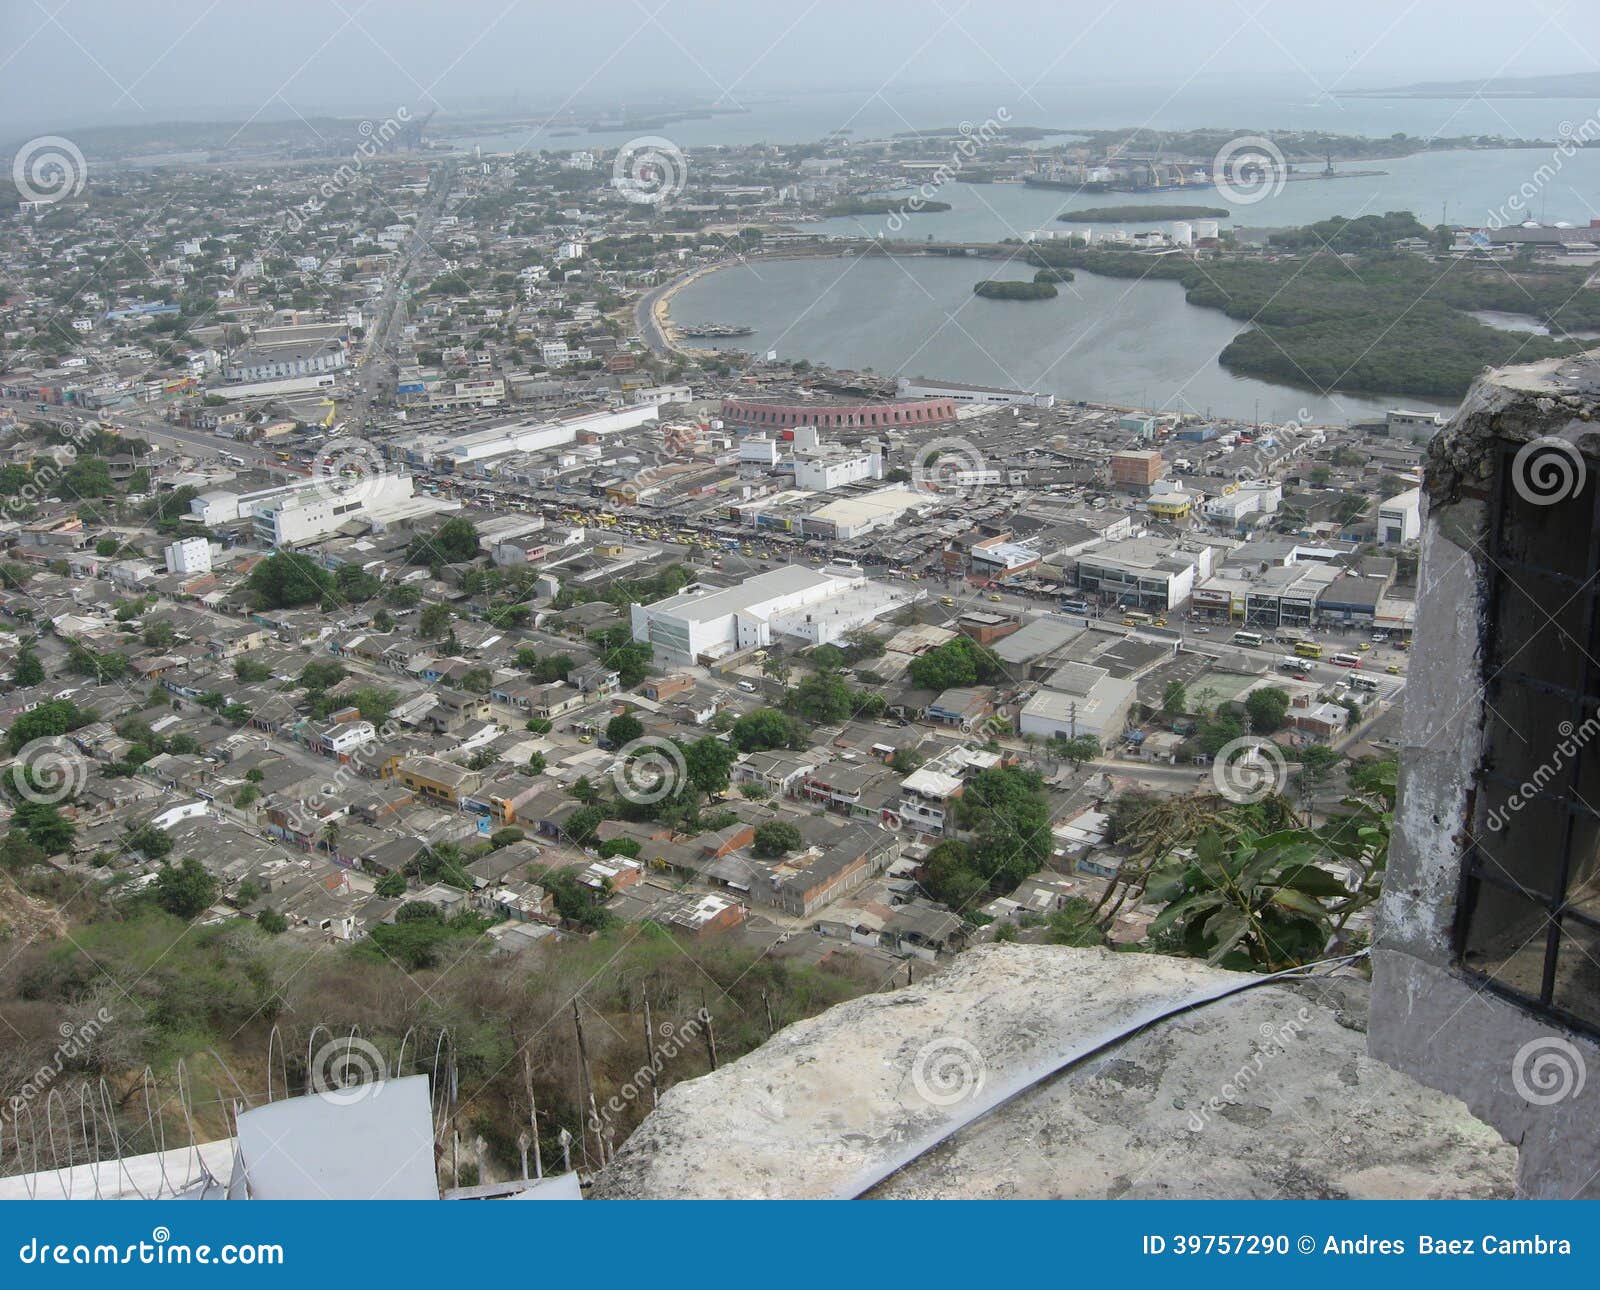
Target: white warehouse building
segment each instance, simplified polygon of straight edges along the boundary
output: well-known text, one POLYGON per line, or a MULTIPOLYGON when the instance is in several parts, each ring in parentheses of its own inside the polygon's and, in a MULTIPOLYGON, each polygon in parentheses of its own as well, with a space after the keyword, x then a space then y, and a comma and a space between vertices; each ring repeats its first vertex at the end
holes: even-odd
POLYGON ((1380 542, 1386 545, 1401 545, 1419 538, 1421 530, 1421 498, 1419 489, 1410 489, 1381 503, 1378 515, 1378 537, 1380 542))
POLYGON ((794 480, 796 487, 814 492, 832 491, 863 480, 882 478, 882 458, 877 452, 855 451, 833 446, 797 449, 794 455, 794 480))
POLYGON ((574 443, 580 435, 603 436, 633 429, 659 419, 658 406, 650 404, 556 421, 537 423, 515 423, 451 438, 438 454, 451 462, 456 469, 478 465, 490 459, 515 453, 527 453, 574 443))
POLYGON ((897 609, 920 595, 870 581, 854 566, 829 566, 821 570, 790 564, 749 578, 735 586, 718 589, 695 587, 651 605, 632 605, 632 633, 635 640, 650 643, 658 661, 672 665, 688 665, 703 657, 718 658, 741 650, 766 646, 786 637, 803 646, 835 642, 851 631, 897 609))
POLYGON ((1138 689, 1133 681, 1112 677, 1107 669, 1087 664, 1071 663, 1056 670, 1026 702, 1019 716, 1019 733, 1046 739, 1093 736, 1104 746, 1110 746, 1120 739, 1138 689))
POLYGON ((165 547, 165 561, 169 573, 185 574, 210 572, 212 568, 212 553, 209 541, 203 537, 184 538, 165 547))

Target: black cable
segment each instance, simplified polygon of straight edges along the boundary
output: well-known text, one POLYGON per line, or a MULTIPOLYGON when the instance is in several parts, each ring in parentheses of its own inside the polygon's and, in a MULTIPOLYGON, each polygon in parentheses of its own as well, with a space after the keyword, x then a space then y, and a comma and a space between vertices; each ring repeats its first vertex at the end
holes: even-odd
POLYGON ((1368 949, 1353 954, 1318 961, 1276 973, 1253 977, 1221 993, 1196 998, 1136 1023, 1089 1049, 1076 1054, 1013 1091, 1005 1097, 947 1129, 912 1155, 878 1174, 863 1186, 857 1181, 842 1199, 860 1199, 884 1182, 898 1175, 962 1131, 1043 1084, 1103 1054, 1161 1023, 1236 996, 1247 991, 1287 979, 1304 977, 1314 969, 1331 965, 1344 966, 1368 957, 1368 949))

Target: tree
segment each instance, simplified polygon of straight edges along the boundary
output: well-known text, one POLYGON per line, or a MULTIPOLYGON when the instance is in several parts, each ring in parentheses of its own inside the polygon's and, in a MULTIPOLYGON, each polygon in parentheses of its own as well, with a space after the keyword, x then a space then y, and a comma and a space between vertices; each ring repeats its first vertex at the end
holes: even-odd
POLYGON ((994 681, 1004 674, 998 657, 966 636, 957 636, 942 645, 915 658, 907 669, 907 673, 918 687, 938 691, 994 681))
POLYGON ((77 831, 74 823, 62 817, 54 804, 22 800, 17 803, 12 816, 11 824, 13 829, 21 832, 45 856, 67 852, 77 831))
POLYGON ((386 874, 379 878, 374 887, 375 894, 386 899, 394 899, 403 897, 408 888, 408 883, 404 874, 396 872, 386 874))
POLYGON ((1188 699, 1186 686, 1181 680, 1173 679, 1167 683, 1163 692, 1162 709, 1167 713, 1173 715, 1181 715, 1188 711, 1187 705, 1188 699))
POLYGON ((380 728, 385 725, 393 709, 399 701, 399 695, 394 691, 373 686, 363 686, 350 691, 344 701, 347 705, 356 707, 363 719, 380 728))
POLYGON ((456 517, 446 521, 429 537, 420 537, 413 542, 410 554, 411 562, 423 564, 469 562, 477 558, 480 552, 479 536, 474 525, 466 518, 456 517))
POLYGON ((564 681, 576 665, 571 655, 560 653, 539 659, 530 668, 534 680, 541 683, 564 681))
POLYGON ((287 931, 288 927, 287 919, 282 913, 268 909, 263 909, 256 916, 255 921, 261 930, 271 935, 278 935, 287 931))
POLYGON ((284 608, 321 601, 333 585, 332 575, 305 556, 289 552, 278 552, 258 563, 252 570, 246 582, 246 588, 260 609, 284 608))
POLYGON ((682 747, 689 781, 702 792, 713 798, 725 793, 729 785, 731 766, 737 758, 737 750, 730 744, 710 734, 682 747))
POLYGON ((752 848, 753 854, 761 858, 776 858, 801 847, 804 843, 801 834, 793 825, 780 821, 767 821, 756 828, 752 848))
POLYGON ((600 661, 617 672, 622 686, 630 689, 642 682, 647 674, 648 665, 654 655, 649 643, 633 641, 629 627, 620 626, 589 633, 588 638, 600 654, 600 661))
POLYGON ((141 639, 145 646, 160 649, 167 649, 177 642, 177 632, 172 623, 165 620, 157 620, 148 623, 143 630, 141 639))
POLYGON ((1065 902, 1063 908, 1049 915, 1047 939, 1049 943, 1080 948, 1093 948, 1106 944, 1106 937, 1094 919, 1095 909, 1091 902, 1080 897, 1072 897, 1065 902))
POLYGON ((96 719, 93 712, 81 709, 69 700, 49 700, 18 717, 10 727, 7 737, 10 750, 13 754, 34 739, 63 735, 96 719))
POLYGON ((116 652, 98 652, 87 648, 74 641, 69 643, 68 654, 68 665, 74 672, 93 678, 100 683, 117 680, 127 675, 129 664, 125 656, 116 652))
POLYGON ((36 650, 31 643, 25 643, 18 650, 13 667, 11 680, 18 686, 32 686, 41 683, 45 678, 45 672, 36 650))
POLYGON ((925 759, 920 750, 913 746, 903 745, 896 748, 890 758, 889 763, 892 769, 902 774, 910 774, 923 764, 925 759))
POLYGON ((543 753, 535 751, 530 754, 527 766, 529 773, 536 775, 541 775, 545 773, 547 766, 547 761, 543 753))
POLYGON ((793 693, 796 710, 813 722, 827 724, 847 720, 853 711, 852 691, 842 678, 832 672, 817 672, 803 680, 793 693))
POLYGON ((378 594, 383 587, 379 580, 356 565, 348 564, 339 567, 335 572, 335 583, 340 596, 348 602, 358 602, 367 600, 378 594))
POLYGON ((1035 772, 1013 767, 995 767, 983 771, 969 782, 958 802, 959 820, 974 833, 970 847, 974 868, 986 877, 994 890, 1008 892, 1049 860, 1054 845, 1050 827, 1050 810, 1041 779, 1035 772))
POLYGON ((118 492, 111 475, 108 464, 100 457, 83 455, 79 458, 61 474, 62 496, 70 498, 84 498, 106 497, 118 492))
POLYGON ((1268 686, 1256 689, 1246 696, 1245 707, 1250 720, 1252 732, 1258 734, 1270 734, 1282 728, 1291 700, 1289 694, 1281 688, 1268 686))
POLYGON ((1303 803, 1309 804, 1315 796, 1318 789, 1328 778, 1332 770, 1343 758, 1341 753, 1325 745, 1313 744, 1302 749, 1299 754, 1300 767, 1293 780, 1303 803))
POLYGON ((805 747, 806 731, 788 715, 771 708, 758 708, 738 718, 731 731, 732 743, 742 752, 762 751, 789 748, 801 748, 805 747))
POLYGON ((322 691, 332 687, 344 679, 347 673, 342 664, 329 660, 313 660, 304 666, 299 676, 299 684, 311 691, 322 691))
POLYGON ((272 675, 271 669, 266 665, 251 659, 241 658, 236 660, 234 668, 236 677, 241 681, 249 683, 257 683, 266 681, 271 679, 272 675))
POLYGON ((161 828, 149 823, 131 829, 124 835, 124 844, 128 849, 139 852, 149 859, 159 859, 169 854, 173 846, 171 839, 161 828))
POLYGON ((586 843, 593 838, 600 824, 607 818, 605 813, 600 807, 591 805, 580 808, 569 817, 563 829, 571 839, 581 845, 586 843))
POLYGON ((1203 717, 1195 738, 1202 751, 1214 757, 1225 745, 1244 735, 1243 721, 1232 709, 1219 709, 1203 717))
POLYGON ((449 628, 454 615, 449 606, 442 604, 429 604, 421 613, 418 629, 419 635, 424 640, 436 640, 443 636, 449 628))
POLYGON ((543 883, 554 899, 558 912, 564 921, 583 931, 591 931, 603 929, 614 921, 614 917, 605 910, 601 903, 607 893, 596 891, 579 881, 574 870, 566 870, 544 876, 543 883))
POLYGON ((191 857, 185 859, 177 866, 163 863, 152 886, 152 891, 157 904, 169 913, 182 919, 192 919, 209 907, 216 898, 217 882, 197 860, 191 857))
POLYGON ((614 717, 608 722, 605 731, 606 742, 613 748, 621 748, 642 737, 644 733, 643 723, 634 715, 625 712, 614 717))
POLYGON ((492 672, 484 666, 470 669, 461 676, 460 687, 470 692, 481 694, 488 692, 492 684, 492 672))
POLYGON ((1102 749, 1101 742, 1097 736, 1085 734, 1056 741, 1051 746, 1075 768, 1101 755, 1102 749))
POLYGON ((923 865, 923 886, 934 899, 945 904, 953 910, 964 911, 973 907, 989 889, 989 882, 974 868, 969 848, 959 841, 947 840, 934 847, 929 853, 923 865))
POLYGON ((825 643, 812 649, 807 657, 810 663, 816 668, 829 671, 841 669, 848 661, 845 651, 832 644, 825 643))
POLYGON ((1167 905, 1150 924, 1147 936, 1175 935, 1187 953, 1233 970, 1276 971, 1315 960, 1352 914, 1376 900, 1387 850, 1392 797, 1383 808, 1358 803, 1357 814, 1341 820, 1329 830, 1290 829, 1261 834, 1247 827, 1231 837, 1208 829, 1184 852, 1174 851, 1152 871, 1146 898, 1167 905), (1317 863, 1332 849, 1360 879, 1355 889, 1317 863))

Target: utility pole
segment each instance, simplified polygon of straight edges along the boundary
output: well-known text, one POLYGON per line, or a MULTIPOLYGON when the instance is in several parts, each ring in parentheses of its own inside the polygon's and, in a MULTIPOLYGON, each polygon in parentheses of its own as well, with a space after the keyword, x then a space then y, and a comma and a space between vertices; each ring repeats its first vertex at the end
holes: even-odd
MULTIPOLYGON (((542 1163, 537 1122, 537 1108, 531 1071, 531 1063, 525 1047, 522 1052, 524 1081, 530 1104, 529 1128, 531 1135, 534 1157, 535 1177, 542 1179, 542 1163)), ((527 1173, 525 1149, 523 1167, 525 1178, 527 1173)))
POLYGON ((718 1068, 718 1064, 714 1032, 714 1026, 709 1008, 706 1003, 704 994, 702 994, 702 1013, 705 1019, 705 1035, 710 1068, 713 1072, 718 1068))
POLYGON ((582 1116, 582 1107, 588 1105, 590 1118, 594 1121, 597 1141, 597 1150, 602 1150, 596 1105, 590 1075, 586 1047, 577 997, 575 995, 572 1004, 577 1043, 580 1079, 580 1144, 585 1163, 589 1164, 587 1132, 582 1116))
POLYGON ((656 1064, 656 1057, 650 1005, 647 993, 643 993, 643 1010, 646 1047, 647 1068, 651 1071, 650 1089, 653 1109, 659 1105, 658 1079, 659 1073, 656 1064))

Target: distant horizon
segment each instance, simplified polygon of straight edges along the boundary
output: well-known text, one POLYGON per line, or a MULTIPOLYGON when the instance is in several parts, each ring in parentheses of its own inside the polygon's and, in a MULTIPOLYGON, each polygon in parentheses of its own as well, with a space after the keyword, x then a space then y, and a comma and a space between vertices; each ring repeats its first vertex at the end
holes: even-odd
POLYGON ((943 88, 982 87, 1037 122, 1042 99, 1084 89, 1146 88, 1151 113, 1192 89, 1302 98, 1442 83, 1585 76, 1582 45, 1570 36, 1588 12, 1577 0, 1559 0, 1521 25, 1513 42, 1499 29, 1503 8, 1486 0, 1423 0, 1398 12, 1385 0, 1349 0, 1336 11, 1283 6, 1233 13, 1163 5, 1080 13, 1039 0, 992 0, 980 10, 969 0, 932 8, 915 0, 881 0, 870 6, 823 0, 802 7, 745 5, 734 20, 719 0, 679 0, 653 9, 625 0, 594 0, 578 15, 532 0, 400 0, 330 5, 324 0, 277 0, 267 25, 251 9, 195 0, 77 0, 50 10, 29 0, 0 0, 0 116, 14 132, 386 112, 402 101, 464 119, 517 104, 522 111, 593 110, 629 102, 741 103, 845 93, 899 109, 899 99, 943 88))
MULTIPOLYGON (((640 87, 626 95, 591 93, 565 101, 544 101, 525 91, 494 91, 426 110, 442 125, 461 125, 477 121, 588 118, 613 115, 622 110, 639 117, 659 112, 710 112, 735 118, 778 103, 874 94, 873 88, 863 85, 768 85, 733 104, 677 87, 640 87)), ((399 105, 418 110, 403 94, 392 98, 376 95, 298 105, 197 104, 136 119, 123 112, 77 118, 14 118, 0 145, 13 146, 39 133, 158 131, 165 127, 277 125, 316 120, 361 121, 391 115, 399 105)), ((1468 102, 1475 96, 1447 94, 1447 87, 1471 81, 1467 76, 1457 81, 1435 80, 1342 87, 1330 96, 1372 100, 1468 102)), ((953 90, 985 91, 998 100, 1011 88, 999 81, 975 79, 901 84, 897 91, 905 96, 946 95, 953 90)), ((1012 124, 1025 127, 1108 128, 1103 124, 1067 119, 1072 109, 1064 106, 1053 118, 1050 108, 1012 107, 1012 124)), ((1123 76, 1096 80, 1077 78, 1039 82, 1034 92, 1116 86, 1125 91, 1138 84, 1123 76)), ((1294 128, 1250 119, 1179 126, 1129 120, 1126 127, 1173 130, 1212 127, 1294 128)), ((894 130, 869 130, 860 137, 879 138, 907 131, 953 125, 957 114, 953 109, 943 112, 950 120, 902 120, 894 130)), ((1524 103, 1587 102, 1583 97, 1544 94, 1496 95, 1484 91, 1483 101, 1524 103)), ((1550 72, 1512 78, 1490 78, 1505 81, 1557 80, 1590 74, 1581 72, 1550 72)), ((1295 88, 1295 83, 1255 81, 1247 88, 1265 96, 1295 88)), ((1390 132, 1342 127, 1336 119, 1325 124, 1328 133, 1379 137, 1390 132)), ((1188 89, 1222 90, 1225 83, 1196 79, 1188 89)), ((1455 134, 1483 133, 1463 128, 1455 134)))

